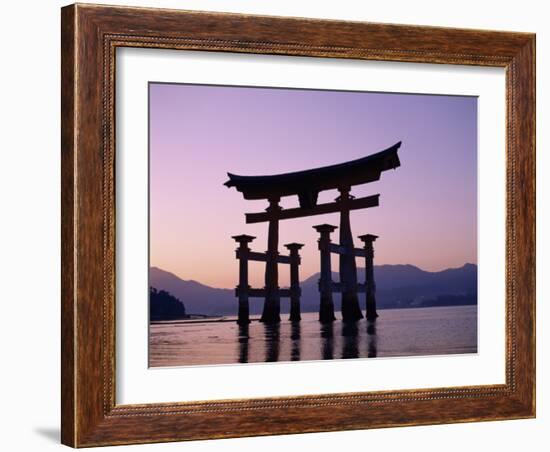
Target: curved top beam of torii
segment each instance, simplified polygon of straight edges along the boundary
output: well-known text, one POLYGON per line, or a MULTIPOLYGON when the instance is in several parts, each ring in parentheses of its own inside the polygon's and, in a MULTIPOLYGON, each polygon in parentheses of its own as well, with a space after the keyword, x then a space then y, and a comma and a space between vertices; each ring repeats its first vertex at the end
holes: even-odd
POLYGON ((244 198, 250 200, 279 198, 285 196, 298 195, 301 208, 310 208, 316 206, 318 193, 324 190, 339 188, 345 186, 349 187, 379 180, 381 172, 399 167, 400 163, 397 152, 401 145, 401 141, 384 150, 355 160, 333 165, 301 171, 274 175, 252 176, 244 176, 228 173, 229 179, 224 185, 228 187, 234 187, 243 194, 244 198))

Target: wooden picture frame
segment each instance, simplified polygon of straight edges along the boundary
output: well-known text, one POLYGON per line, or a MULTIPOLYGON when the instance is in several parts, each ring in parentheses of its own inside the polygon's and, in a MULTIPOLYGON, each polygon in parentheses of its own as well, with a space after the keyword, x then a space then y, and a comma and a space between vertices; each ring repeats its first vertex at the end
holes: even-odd
POLYGON ((535 38, 534 34, 288 18, 75 4, 62 8, 62 397, 62 443, 76 447, 189 440, 493 420, 528 418, 535 417, 535 38), (115 50, 119 47, 136 47, 303 56, 502 67, 506 69, 506 384, 499 385, 334 394, 307 396, 134 405, 115 404, 115 150, 114 117, 115 50))

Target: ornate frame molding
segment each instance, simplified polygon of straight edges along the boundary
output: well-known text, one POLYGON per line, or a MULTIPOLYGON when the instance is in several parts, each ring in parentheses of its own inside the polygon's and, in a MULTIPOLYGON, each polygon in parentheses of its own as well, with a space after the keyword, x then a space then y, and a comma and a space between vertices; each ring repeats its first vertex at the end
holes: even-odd
POLYGON ((84 5, 77 4, 62 8, 62 442, 73 447, 261 435, 534 417, 535 413, 535 38, 532 34, 254 16, 84 5), (116 53, 117 47, 140 47, 289 55, 504 67, 506 71, 507 136, 506 301, 506 384, 500 385, 234 400, 121 406, 115 404, 115 134, 115 108, 114 101, 116 53))

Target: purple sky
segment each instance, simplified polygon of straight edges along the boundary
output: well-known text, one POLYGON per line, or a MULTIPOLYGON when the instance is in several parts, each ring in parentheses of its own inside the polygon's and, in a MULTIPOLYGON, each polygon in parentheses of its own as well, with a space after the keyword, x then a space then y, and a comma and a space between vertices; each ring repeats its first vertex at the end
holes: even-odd
MULTIPOLYGON (((397 94, 164 84, 150 84, 150 263, 188 280, 192 279, 214 287, 234 287, 237 282, 237 264, 234 253, 236 245, 230 236, 244 233, 258 237, 250 246, 258 252, 266 249, 267 224, 245 225, 244 212, 264 211, 266 201, 245 201, 237 191, 224 186, 227 172, 249 175, 281 173, 328 165, 358 158, 386 148, 399 141, 403 142, 399 154, 402 167, 382 173, 380 181, 352 188, 352 194, 359 196, 380 193, 380 207, 351 212, 353 236, 369 233, 381 236, 375 243, 375 264, 407 263, 431 271, 477 262, 477 98, 471 97, 397 94)), ((317 234, 311 226, 322 223, 339 224, 338 213, 283 221, 280 226, 280 244, 295 242, 303 242, 301 280, 318 271, 317 234)), ((251 263, 251 285, 263 287, 263 263, 251 263)), ((320 193, 319 202, 333 201, 337 194, 336 190, 320 193)), ((280 266, 281 286, 288 283, 288 266, 280 266)), ((297 196, 282 199, 284 207, 297 206, 297 196)))

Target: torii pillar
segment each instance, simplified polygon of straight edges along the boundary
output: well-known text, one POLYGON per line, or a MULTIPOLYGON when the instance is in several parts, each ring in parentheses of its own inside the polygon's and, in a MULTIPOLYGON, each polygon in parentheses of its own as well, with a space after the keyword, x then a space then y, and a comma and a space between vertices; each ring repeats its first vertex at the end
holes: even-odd
POLYGON ((323 224, 312 227, 321 234, 318 241, 318 245, 320 252, 320 274, 319 285, 320 299, 319 322, 326 323, 332 322, 336 319, 334 313, 334 306, 332 294, 332 281, 331 258, 331 241, 330 234, 338 227, 328 224, 323 224))
POLYGON ((344 322, 353 322, 363 318, 358 299, 357 271, 355 259, 355 252, 350 222, 350 202, 355 198, 349 194, 351 187, 339 187, 340 195, 336 201, 340 203, 340 246, 344 248, 344 252, 340 254, 339 268, 340 276, 340 282, 342 286, 342 301, 341 306, 342 318, 344 322))
POLYGON ((247 245, 256 238, 255 237, 243 234, 231 237, 240 245, 236 250, 236 256, 239 261, 239 285, 235 288, 238 296, 238 319, 237 321, 239 325, 246 325, 250 322, 249 317, 249 293, 250 287, 248 279, 248 265, 250 249, 247 245))
POLYGON ((365 277, 366 309, 366 318, 369 320, 375 320, 378 316, 376 308, 376 300, 375 296, 376 288, 374 276, 374 268, 373 261, 374 255, 373 242, 379 237, 375 235, 367 234, 359 236, 359 239, 364 243, 365 257, 365 277))
POLYGON ((291 243, 284 245, 290 252, 290 316, 289 320, 293 322, 301 320, 301 316, 300 301, 301 293, 299 277, 299 270, 300 260, 299 250, 305 245, 298 243, 291 243))
POLYGON ((269 216, 268 237, 268 248, 266 254, 265 283, 265 300, 262 315, 260 321, 266 323, 277 323, 281 321, 280 316, 280 298, 278 280, 278 263, 279 253, 278 249, 279 241, 279 215, 281 208, 279 205, 280 197, 274 197, 269 199, 269 207, 265 210, 269 216))

